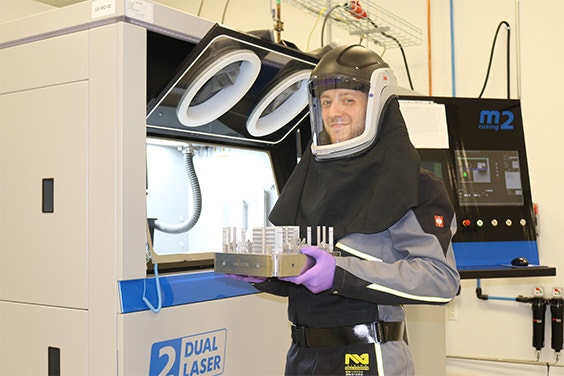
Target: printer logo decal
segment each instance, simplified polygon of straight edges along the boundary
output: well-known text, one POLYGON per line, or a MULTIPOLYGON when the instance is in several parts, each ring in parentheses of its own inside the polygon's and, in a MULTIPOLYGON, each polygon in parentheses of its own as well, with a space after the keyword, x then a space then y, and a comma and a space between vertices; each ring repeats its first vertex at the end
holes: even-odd
POLYGON ((200 375, 209 376, 222 374, 224 370, 224 363, 226 343, 226 329, 220 330, 157 342, 152 345, 151 352, 149 375, 168 376, 191 376, 200 375))
POLYGON ((506 110, 502 111, 492 110, 482 110, 480 113, 480 119, 479 123, 478 128, 482 130, 492 130, 496 131, 501 130, 514 130, 513 120, 514 122, 514 116, 513 112, 506 110))

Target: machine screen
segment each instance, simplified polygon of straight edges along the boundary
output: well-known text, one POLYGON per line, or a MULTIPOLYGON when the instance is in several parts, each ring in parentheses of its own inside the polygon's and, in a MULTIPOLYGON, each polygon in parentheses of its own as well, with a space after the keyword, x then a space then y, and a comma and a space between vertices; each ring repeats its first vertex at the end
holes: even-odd
POLYGON ((505 151, 495 150, 482 151, 472 150, 455 150, 455 159, 458 185, 457 192, 460 206, 491 206, 495 205, 516 206, 522 206, 524 201, 523 196, 519 158, 518 152, 514 150, 505 151))

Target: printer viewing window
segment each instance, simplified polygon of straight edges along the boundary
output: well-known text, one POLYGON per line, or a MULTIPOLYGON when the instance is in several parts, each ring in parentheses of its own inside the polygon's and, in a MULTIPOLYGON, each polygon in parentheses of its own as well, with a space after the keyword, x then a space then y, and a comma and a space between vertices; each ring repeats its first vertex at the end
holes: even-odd
POLYGON ((457 189, 458 198, 460 206, 482 206, 493 205, 522 206, 524 201, 521 180, 521 175, 518 152, 513 150, 505 151, 493 150, 455 150, 455 157, 457 180, 458 184, 457 189))

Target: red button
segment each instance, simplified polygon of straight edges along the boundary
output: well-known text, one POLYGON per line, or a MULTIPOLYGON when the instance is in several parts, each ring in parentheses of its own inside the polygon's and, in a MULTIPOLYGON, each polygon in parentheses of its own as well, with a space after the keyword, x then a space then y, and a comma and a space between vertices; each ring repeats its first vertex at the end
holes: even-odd
POLYGON ((462 225, 465 227, 469 227, 472 224, 470 219, 465 219, 462 221, 462 225))

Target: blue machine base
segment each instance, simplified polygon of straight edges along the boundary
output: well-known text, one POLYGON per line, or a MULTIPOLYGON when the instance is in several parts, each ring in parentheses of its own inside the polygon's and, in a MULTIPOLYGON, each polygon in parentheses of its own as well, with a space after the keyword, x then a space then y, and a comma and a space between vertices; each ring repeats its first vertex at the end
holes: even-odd
MULTIPOLYGON (((258 293, 259 291, 247 282, 231 279, 222 274, 211 271, 199 273, 164 276, 159 276, 162 298, 162 308, 219 299, 258 293)), ((155 278, 146 278, 134 280, 118 281, 122 309, 122 313, 127 313, 148 310, 149 308, 142 299, 144 295, 153 305, 157 305, 157 294, 155 278)))
MULTIPOLYGON (((162 298, 162 308, 258 293, 259 291, 247 282, 227 278, 224 274, 210 271, 200 273, 159 276, 162 298)), ((536 241, 504 241, 502 242, 457 242, 453 243, 457 266, 459 270, 479 268, 497 268, 505 266, 510 266, 511 260, 517 257, 526 257, 529 261, 529 265, 539 265, 539 255, 536 241)), ((119 281, 119 285, 122 313, 128 313, 149 310, 148 306, 143 300, 144 295, 155 307, 157 303, 157 294, 155 278, 145 278, 143 279, 119 281)))
POLYGON ((497 266, 510 265, 513 259, 519 257, 524 257, 528 259, 530 265, 539 265, 539 259, 538 250, 536 241, 502 241, 498 242, 457 242, 453 243, 453 247, 458 268, 462 268, 481 266, 497 266))

